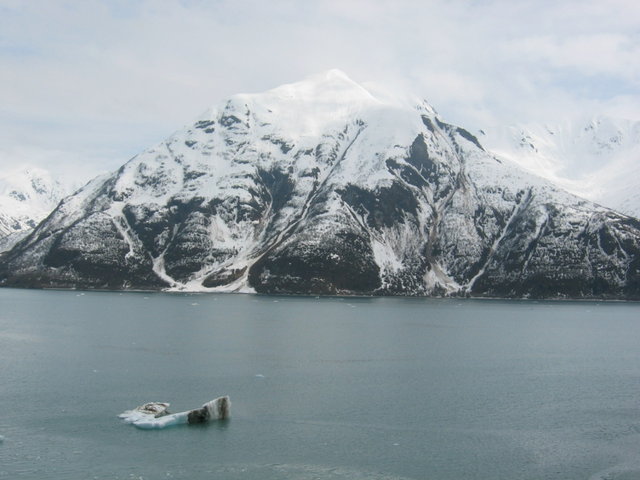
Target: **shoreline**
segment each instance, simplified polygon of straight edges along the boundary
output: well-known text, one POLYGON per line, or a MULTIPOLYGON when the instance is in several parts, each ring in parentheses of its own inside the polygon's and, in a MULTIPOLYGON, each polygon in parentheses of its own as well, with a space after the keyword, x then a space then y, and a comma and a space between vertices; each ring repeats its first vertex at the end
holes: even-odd
POLYGON ((640 299, 589 297, 543 297, 537 298, 515 297, 499 297, 464 295, 437 296, 401 294, 397 295, 333 294, 333 295, 307 293, 270 293, 227 291, 214 291, 146 289, 129 289, 123 290, 111 289, 68 287, 45 287, 35 288, 11 286, 0 286, 0 289, 57 291, 66 292, 81 292, 150 294, 187 295, 251 295, 267 297, 332 299, 365 299, 400 298, 418 300, 472 300, 495 301, 525 302, 529 303, 542 302, 578 302, 601 303, 640 303, 640 299))

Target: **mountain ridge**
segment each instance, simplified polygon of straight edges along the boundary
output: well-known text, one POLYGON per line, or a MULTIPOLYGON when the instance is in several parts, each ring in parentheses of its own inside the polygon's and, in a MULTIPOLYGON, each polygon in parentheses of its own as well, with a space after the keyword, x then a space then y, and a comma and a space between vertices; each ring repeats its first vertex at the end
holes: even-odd
POLYGON ((480 137, 489 150, 500 158, 510 161, 535 174, 548 179, 568 191, 636 218, 640 217, 640 138, 640 122, 603 115, 575 118, 551 124, 527 124, 482 129, 480 137))
POLYGON ((476 137, 464 129, 444 122, 427 102, 410 105, 378 99, 340 72, 334 71, 260 94, 241 94, 224 101, 163 142, 134 157, 114 173, 95 180, 67 199, 27 238, 6 254, 0 266, 0 285, 11 286, 127 289, 143 288, 185 291, 231 291, 269 293, 373 295, 455 295, 552 298, 640 298, 640 223, 562 191, 549 183, 487 153, 476 137))

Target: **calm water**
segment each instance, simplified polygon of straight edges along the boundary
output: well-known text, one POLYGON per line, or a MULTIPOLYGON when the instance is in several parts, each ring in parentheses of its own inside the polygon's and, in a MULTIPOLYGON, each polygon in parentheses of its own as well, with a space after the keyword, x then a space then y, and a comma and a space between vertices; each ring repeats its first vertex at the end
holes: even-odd
POLYGON ((499 302, 495 301, 402 299, 328 299, 222 295, 190 295, 57 292, 0 289, 0 436, 0 479, 428 479, 439 480, 490 479, 640 479, 640 304, 499 302), (158 431, 141 431, 118 420, 118 413, 148 401, 170 401, 174 412, 192 408, 225 393, 232 398, 232 420, 197 427, 184 426, 158 431))

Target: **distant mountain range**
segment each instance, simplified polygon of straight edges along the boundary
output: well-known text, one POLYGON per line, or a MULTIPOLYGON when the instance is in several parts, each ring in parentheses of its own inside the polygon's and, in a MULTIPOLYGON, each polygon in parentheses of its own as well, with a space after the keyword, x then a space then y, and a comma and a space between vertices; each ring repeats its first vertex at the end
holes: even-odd
POLYGON ((64 196, 70 193, 72 187, 63 185, 59 180, 53 178, 50 172, 36 167, 23 167, 12 171, 0 173, 0 252, 8 250, 20 240, 28 235, 57 205, 64 196))
POLYGON ((525 125, 485 129, 478 135, 482 144, 502 159, 508 159, 525 169, 551 181, 571 192, 593 201, 631 216, 640 217, 640 122, 604 116, 597 116, 551 125, 525 125))
POLYGON ((240 94, 222 102, 165 141, 136 156, 114 173, 96 179, 65 200, 30 234, 0 259, 0 286, 259 292, 265 293, 375 295, 456 295, 541 298, 640 298, 640 222, 563 191, 549 182, 487 152, 475 136, 462 128, 447 123, 425 102, 404 103, 381 100, 337 70, 258 94, 240 94))

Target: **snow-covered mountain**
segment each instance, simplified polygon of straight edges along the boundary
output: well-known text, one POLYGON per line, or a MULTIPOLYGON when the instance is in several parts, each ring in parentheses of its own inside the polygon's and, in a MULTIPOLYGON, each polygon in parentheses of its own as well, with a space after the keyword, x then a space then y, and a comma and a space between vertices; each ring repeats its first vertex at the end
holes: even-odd
POLYGON ((640 222, 581 199, 488 154, 470 132, 444 122, 426 102, 398 103, 378 98, 339 71, 331 72, 258 94, 239 94, 215 107, 165 141, 133 158, 113 174, 98 178, 67 199, 28 237, 5 256, 0 268, 0 285, 40 287, 138 288, 201 291, 249 291, 271 293, 441 295, 640 298, 640 222))
POLYGON ((35 167, 25 167, 11 171, 0 173, 0 252, 7 250, 24 237, 53 210, 64 196, 69 193, 69 188, 62 185, 60 181, 54 179, 48 171, 35 167))
POLYGON ((568 121, 554 125, 525 125, 484 129, 479 136, 484 146, 501 158, 510 160, 522 167, 552 181, 571 192, 618 211, 640 218, 640 122, 603 116, 568 121))

